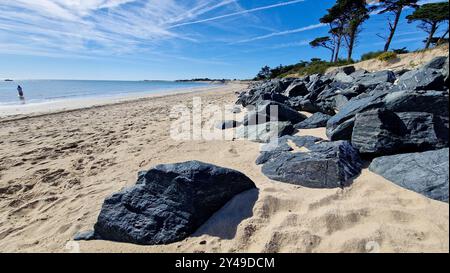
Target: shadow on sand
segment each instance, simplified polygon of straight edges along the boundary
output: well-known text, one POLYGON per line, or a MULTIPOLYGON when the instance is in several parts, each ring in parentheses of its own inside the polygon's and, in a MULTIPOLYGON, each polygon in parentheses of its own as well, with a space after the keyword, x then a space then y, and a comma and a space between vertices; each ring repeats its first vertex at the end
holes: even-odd
POLYGON ((204 235, 208 235, 221 238, 222 239, 232 239, 235 237, 238 225, 244 220, 253 216, 253 208, 259 196, 259 189, 252 189, 236 196, 217 212, 195 232, 192 236, 197 237, 204 235))

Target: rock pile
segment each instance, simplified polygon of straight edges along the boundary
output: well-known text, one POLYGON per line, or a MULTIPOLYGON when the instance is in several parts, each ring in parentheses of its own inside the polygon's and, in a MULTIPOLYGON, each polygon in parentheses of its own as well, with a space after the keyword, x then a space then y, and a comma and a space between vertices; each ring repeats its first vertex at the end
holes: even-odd
MULTIPOLYGON (((250 111, 243 123, 246 127, 250 120, 258 124, 270 120, 292 124, 294 130, 285 130, 282 134, 278 133, 271 135, 283 136, 271 151, 263 151, 256 163, 263 164, 262 170, 270 179, 312 187, 340 187, 348 185, 351 178, 359 173, 362 163, 359 156, 369 159, 380 157, 375 160, 376 166, 383 166, 382 161, 390 162, 390 158, 385 156, 411 153, 410 157, 403 155, 393 158, 404 161, 397 164, 407 164, 411 158, 421 155, 429 155, 423 152, 440 150, 440 155, 449 145, 449 94, 448 57, 438 57, 417 70, 405 70, 395 73, 391 71, 380 71, 371 73, 364 70, 357 70, 352 66, 340 68, 329 74, 321 75, 312 75, 297 79, 279 79, 255 83, 249 89, 238 96, 237 104, 259 110, 250 111), (297 130, 310 129, 325 126, 329 141, 305 139, 290 136, 297 130), (267 110, 269 106, 279 106, 279 116, 273 118, 267 110), (303 149, 299 152, 288 145, 287 140, 303 149), (310 118, 303 117, 298 111, 314 113, 310 118)), ((423 180, 411 182, 422 185, 422 189, 416 185, 409 187, 402 183, 398 183, 406 188, 415 190, 426 195, 431 184, 423 180)), ((448 176, 448 167, 439 172, 440 177, 448 176)), ((372 167, 374 172, 387 173, 378 168, 372 167)), ((448 157, 442 157, 443 162, 448 164, 448 157)), ((432 170, 433 161, 427 163, 432 170)), ((397 172, 408 176, 401 169, 397 172)), ((441 196, 435 199, 446 201, 441 196)), ((419 168, 419 172, 427 168, 419 168)))

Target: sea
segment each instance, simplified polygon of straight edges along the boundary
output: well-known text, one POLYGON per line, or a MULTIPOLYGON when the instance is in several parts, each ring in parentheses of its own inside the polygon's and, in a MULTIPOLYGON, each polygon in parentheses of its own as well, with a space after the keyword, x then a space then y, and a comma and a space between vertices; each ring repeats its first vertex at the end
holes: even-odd
POLYGON ((18 84, 22 87, 26 104, 44 103, 56 101, 76 99, 103 98, 118 98, 143 95, 160 94, 167 92, 211 86, 209 83, 189 82, 161 81, 115 81, 93 80, 16 80, 12 81, 0 81, 0 106, 7 106, 23 104, 25 100, 21 100, 18 96, 17 88, 18 84))

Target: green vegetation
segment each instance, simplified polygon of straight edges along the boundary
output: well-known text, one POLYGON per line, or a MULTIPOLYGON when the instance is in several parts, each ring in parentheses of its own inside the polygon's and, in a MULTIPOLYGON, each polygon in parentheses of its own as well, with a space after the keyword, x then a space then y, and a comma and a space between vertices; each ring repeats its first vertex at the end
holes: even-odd
POLYGON ((273 69, 265 65, 260 71, 257 76, 254 80, 265 80, 278 78, 282 78, 294 74, 298 76, 303 76, 315 74, 324 74, 328 68, 337 66, 341 66, 348 65, 353 63, 353 61, 349 62, 346 60, 339 60, 336 62, 328 62, 317 58, 315 59, 311 59, 311 61, 302 61, 294 65, 283 66, 281 65, 273 69))
POLYGON ((380 61, 387 62, 397 59, 397 54, 394 52, 385 52, 383 53, 376 58, 380 61))
POLYGON ((406 17, 409 23, 420 21, 421 23, 419 27, 427 33, 428 33, 428 37, 426 41, 425 49, 428 49, 432 43, 434 36, 442 23, 446 23, 447 29, 445 33, 441 38, 444 39, 449 31, 448 27, 449 15, 449 2, 441 2, 439 3, 425 4, 416 9, 413 14, 406 17))
POLYGON ((361 56, 361 61, 364 61, 377 58, 378 57, 385 52, 381 51, 376 51, 374 52, 370 52, 366 53, 361 56))
POLYGON ((361 56, 361 61, 376 59, 386 62, 396 59, 399 54, 410 53, 404 48, 389 50, 399 24, 402 12, 405 8, 410 7, 415 8, 414 13, 406 17, 409 23, 417 21, 422 23, 418 26, 429 34, 425 42, 425 51, 432 45, 436 46, 448 42, 449 1, 445 2, 419 5, 417 0, 379 0, 379 5, 373 6, 367 3, 371 1, 361 0, 336 0, 335 5, 328 9, 326 14, 320 20, 320 22, 329 26, 328 36, 318 37, 310 42, 310 46, 314 48, 325 48, 331 52, 330 62, 315 58, 310 61, 302 61, 293 65, 280 65, 274 68, 267 66, 263 67, 255 78, 255 80, 259 80, 270 79, 295 75, 299 76, 324 73, 328 68, 333 67, 348 65, 353 63, 353 51, 364 22, 370 17, 371 12, 377 9, 379 14, 389 13, 393 15, 388 22, 388 28, 389 32, 387 37, 382 37, 386 42, 383 50, 377 51, 369 52, 361 56), (434 37, 438 30, 445 23, 447 28, 443 35, 440 37, 434 37), (347 57, 345 61, 340 58, 341 49, 344 44, 347 52, 347 57))

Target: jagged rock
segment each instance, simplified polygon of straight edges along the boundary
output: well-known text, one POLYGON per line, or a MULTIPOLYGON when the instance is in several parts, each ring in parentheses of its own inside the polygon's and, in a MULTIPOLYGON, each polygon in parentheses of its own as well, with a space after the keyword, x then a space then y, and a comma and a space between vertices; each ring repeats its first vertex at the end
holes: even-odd
POLYGON ((351 100, 334 116, 327 121, 327 135, 330 140, 350 140, 352 135, 354 117, 357 114, 368 110, 382 108, 395 112, 421 112, 434 114, 434 115, 444 117, 449 115, 448 103, 449 99, 447 92, 437 91, 405 91, 387 92, 375 92, 368 96, 355 98, 351 100))
POLYGON ((448 203, 449 199, 449 148, 440 150, 430 151, 420 153, 412 153, 380 157, 373 160, 369 167, 370 170, 380 175, 398 185, 409 190, 413 191, 435 200, 443 201, 448 203))
POLYGON ((302 121, 306 119, 307 117, 286 105, 277 102, 271 101, 264 101, 258 105, 244 117, 244 122, 242 123, 246 126, 249 125, 262 124, 269 121, 289 121, 294 124, 302 121))
POLYGON ((349 101, 338 113, 328 120, 327 125, 327 135, 330 140, 350 140, 351 138, 354 122, 354 118, 356 114, 370 109, 379 108, 383 105, 383 97, 386 95, 381 93, 375 95, 362 98, 356 98, 349 101))
POLYGON ((292 98, 287 102, 290 107, 298 111, 305 111, 311 113, 315 113, 319 112, 331 115, 332 115, 336 114, 332 106, 328 105, 324 105, 323 103, 314 103, 310 100, 302 97, 295 97, 297 98, 292 98))
POLYGON ((414 70, 407 72, 400 77, 398 81, 398 85, 401 90, 444 90, 444 76, 440 70, 428 68, 422 68, 418 70, 414 70))
POLYGON ((283 152, 275 154, 266 161, 262 167, 262 172, 269 178, 274 180, 303 186, 313 188, 331 188, 344 187, 351 184, 351 179, 359 174, 362 166, 362 162, 356 149, 354 149, 350 143, 346 141, 339 141, 335 142, 320 142, 309 147, 309 152, 283 152))
POLYGON ((440 149, 448 146, 448 125, 441 118, 429 113, 411 112, 395 113, 391 111, 382 109, 376 109, 356 115, 356 118, 352 136, 352 145, 359 150, 359 153, 375 155, 384 155, 405 152, 416 152, 429 150, 440 149))
POLYGON ((425 69, 435 69, 439 70, 443 69, 446 61, 448 57, 444 56, 440 56, 436 57, 422 67, 425 69))
POLYGON ((295 81, 287 88, 283 94, 285 96, 290 98, 294 97, 303 96, 307 95, 309 91, 308 90, 306 86, 305 82, 297 80, 298 81, 295 81))
POLYGON ((94 234, 87 234, 90 236, 79 236, 78 239, 99 239, 146 245, 167 244, 183 240, 196 230, 217 211, 221 208, 236 195, 245 191, 255 188, 255 184, 243 174, 237 171, 196 161, 156 166, 148 171, 140 173, 136 185, 115 194, 105 200, 94 228, 94 234))
POLYGON ((351 76, 342 72, 339 73, 335 75, 334 80, 345 83, 352 83, 354 80, 355 79, 351 76))
POLYGON ((224 130, 234 128, 240 126, 241 124, 240 122, 233 120, 226 120, 224 121, 219 122, 216 124, 216 128, 219 129, 224 130))
POLYGON ((387 94, 383 100, 383 104, 385 108, 394 112, 424 112, 442 116, 449 116, 449 109, 448 105, 449 101, 449 97, 448 92, 436 91, 399 91, 387 94))
POLYGON ((239 127, 236 131, 236 138, 246 139, 251 141, 263 143, 267 143, 274 139, 285 135, 289 135, 295 132, 294 128, 290 122, 269 122, 261 124, 244 126, 239 127))
MULTIPOLYGON (((380 71, 372 73, 367 73, 360 75, 361 76, 355 78, 356 82, 355 83, 363 85, 366 89, 373 89, 379 85, 379 84, 388 83, 394 83, 396 79, 394 72, 390 71, 380 71)), ((355 77, 354 74, 351 74, 352 77, 355 77)))
POLYGON ((289 99, 288 97, 282 95, 281 93, 285 91, 288 86, 292 83, 293 79, 285 79, 281 80, 277 80, 267 81, 253 85, 247 92, 243 92, 239 95, 238 100, 236 104, 240 104, 245 107, 249 105, 256 105, 260 103, 265 100, 277 101, 278 102, 283 103, 289 99))
POLYGON ((332 116, 321 113, 316 113, 312 115, 312 116, 301 122, 296 124, 294 127, 297 129, 308 129, 324 127, 326 126, 327 122, 331 117, 332 116))

